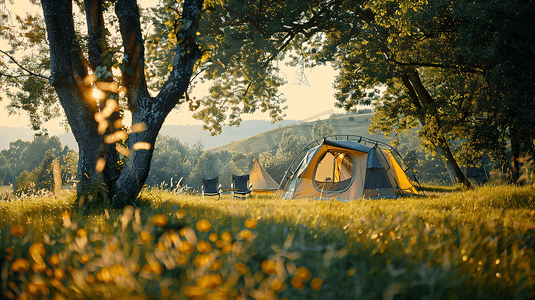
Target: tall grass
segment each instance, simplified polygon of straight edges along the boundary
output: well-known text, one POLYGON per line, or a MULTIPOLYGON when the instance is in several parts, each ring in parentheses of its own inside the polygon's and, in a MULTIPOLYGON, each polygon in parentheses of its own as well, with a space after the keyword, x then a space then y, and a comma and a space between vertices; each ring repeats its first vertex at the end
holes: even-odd
POLYGON ((88 213, 73 207, 75 195, 53 198, 39 198, 0 203, 0 234, 1 286, 6 298, 104 299, 134 297, 141 299, 167 298, 172 299, 396 299, 404 298, 419 299, 525 299, 534 297, 535 195, 533 187, 479 187, 473 190, 434 194, 426 197, 343 202, 308 200, 284 200, 258 196, 244 200, 235 200, 226 194, 222 200, 181 195, 153 189, 143 191, 136 208, 131 206, 120 212, 104 205, 88 213))

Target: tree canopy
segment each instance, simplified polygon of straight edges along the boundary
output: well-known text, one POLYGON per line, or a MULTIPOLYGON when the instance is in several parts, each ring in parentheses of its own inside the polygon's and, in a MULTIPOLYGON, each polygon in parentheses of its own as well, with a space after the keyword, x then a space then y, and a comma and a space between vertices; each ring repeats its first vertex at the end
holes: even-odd
MULTIPOLYGON (((172 58, 170 70, 157 95, 153 97, 149 92, 145 64, 145 43, 139 9, 136 1, 120 0, 116 1, 92 0, 82 2, 42 0, 43 18, 31 16, 33 28, 18 20, 22 32, 3 26, 0 34, 6 37, 13 36, 11 48, 2 53, 10 59, 2 61, 2 74, 6 74, 7 61, 17 64, 18 73, 2 76, 2 80, 11 83, 26 94, 12 96, 14 105, 36 115, 42 115, 41 110, 51 107, 51 103, 42 101, 47 97, 31 97, 47 91, 32 83, 30 88, 25 90, 24 86, 36 73, 31 71, 36 64, 48 71, 38 77, 47 81, 45 87, 55 90, 50 102, 59 103, 79 146, 78 191, 81 201, 85 201, 85 195, 94 194, 95 190, 101 193, 99 199, 105 199, 120 207, 132 202, 140 191, 148 175, 156 137, 166 116, 177 104, 182 103, 196 62, 201 56, 201 51, 195 40, 203 4, 202 0, 190 0, 183 2, 170 1, 165 5, 178 13, 179 19, 173 31, 174 47, 168 50, 172 58), (23 45, 33 49, 44 49, 44 55, 25 56, 19 64, 16 55, 23 45), (125 111, 129 111, 132 119, 132 125, 127 127, 122 122, 125 111), (42 32, 36 37, 24 32, 25 28, 29 32, 42 32), (16 105, 18 101, 28 101, 29 105, 16 105), (123 156, 129 158, 121 164, 123 156)), ((36 130, 41 122, 32 122, 36 130)))
POLYGON ((285 81, 278 72, 277 63, 288 57, 291 64, 309 67, 330 62, 340 71, 335 83, 337 106, 350 110, 361 104, 377 105, 377 115, 371 130, 379 129, 386 133, 419 127, 426 148, 444 158, 455 177, 466 186, 471 186, 460 166, 473 164, 485 153, 491 153, 495 159, 504 159, 508 140, 511 146, 512 179, 518 178, 518 156, 533 153, 533 27, 528 19, 534 10, 533 1, 483 1, 420 0, 416 1, 356 0, 238 1, 166 0, 151 10, 140 10, 133 0, 97 0, 75 1, 76 10, 70 0, 55 1, 41 0, 44 18, 29 16, 16 18, 17 29, 1 25, 0 35, 9 41, 9 49, 3 50, 0 70, 2 83, 18 89, 9 94, 11 108, 27 110, 35 130, 61 107, 79 145, 80 161, 77 175, 80 180, 79 193, 89 192, 83 187, 104 184, 105 196, 118 206, 128 204, 137 195, 148 175, 157 134, 168 113, 178 105, 187 105, 212 133, 219 133, 223 123, 239 124, 242 114, 260 110, 268 112, 275 122, 284 116, 284 99, 277 90, 285 81), (212 82, 209 94, 199 99, 190 98, 188 92, 192 82, 212 82), (121 121, 128 110, 132 116, 132 125, 126 126, 121 121), (18 58, 16 52, 31 49, 34 55, 18 58))

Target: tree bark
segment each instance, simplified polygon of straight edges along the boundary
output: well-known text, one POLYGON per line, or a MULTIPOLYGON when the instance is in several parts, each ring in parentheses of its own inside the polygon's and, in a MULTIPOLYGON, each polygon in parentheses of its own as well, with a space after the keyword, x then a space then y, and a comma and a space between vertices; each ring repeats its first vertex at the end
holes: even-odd
POLYGON ((510 133, 511 155, 511 161, 509 175, 511 183, 516 185, 520 183, 519 181, 520 175, 520 164, 519 160, 521 151, 520 148, 519 138, 516 125, 514 123, 509 127, 510 133))
POLYGON ((89 98, 90 89, 84 85, 83 80, 88 74, 85 65, 85 60, 79 46, 76 42, 72 10, 72 0, 42 0, 42 5, 50 48, 51 82, 54 87, 79 147, 79 161, 77 175, 78 184, 77 189, 80 196, 86 187, 102 181, 102 176, 98 176, 95 167, 98 156, 98 145, 102 143, 102 138, 97 131, 97 124, 93 117, 97 107, 96 102, 89 98))
POLYGON ((113 205, 117 207, 121 207, 132 202, 139 193, 148 175, 156 138, 167 115, 183 98, 187 90, 195 62, 200 58, 201 52, 194 40, 203 4, 203 0, 185 0, 182 16, 185 20, 185 27, 181 30, 185 39, 184 45, 177 48, 173 61, 173 69, 159 94, 155 97, 151 97, 147 90, 144 72, 144 49, 137 5, 134 1, 118 0, 116 7, 116 13, 118 17, 125 51, 125 70, 132 70, 123 72, 123 86, 127 87, 128 104, 131 111, 133 124, 143 124, 145 130, 138 132, 134 132, 129 135, 129 144, 130 156, 111 193, 113 205))
MULTIPOLYGON (((92 85, 84 81, 89 74, 88 70, 94 70, 99 66, 104 66, 102 55, 106 48, 102 7, 102 0, 86 0, 85 5, 88 29, 88 53, 89 61, 84 58, 75 33, 71 0, 41 0, 50 47, 51 83, 55 89, 79 147, 79 161, 77 174, 78 184, 77 190, 79 198, 84 195, 98 193, 100 199, 110 199, 116 208, 132 203, 139 193, 148 175, 156 137, 168 113, 179 103, 186 91, 192 74, 194 65, 200 56, 200 51, 195 42, 195 35, 204 0, 185 0, 182 16, 188 26, 182 29, 182 33, 186 40, 176 51, 170 76, 157 97, 151 97, 148 92, 144 75, 144 51, 138 7, 135 0, 117 0, 116 7, 125 54, 122 83, 127 89, 128 107, 132 113, 133 124, 144 124, 145 130, 129 134, 129 145, 130 155, 122 171, 118 167, 118 154, 114 143, 105 144, 105 136, 121 129, 114 128, 113 122, 119 118, 119 113, 115 112, 108 117, 104 132, 98 129, 99 124, 95 119, 97 113, 101 112, 105 105, 104 100, 98 101, 92 95, 92 85), (106 163, 104 169, 96 170, 98 158, 105 159, 106 163)), ((111 77, 100 79, 106 81, 112 81, 111 77)))
POLYGON ((436 109, 432 107, 434 100, 421 81, 419 75, 416 70, 412 69, 402 75, 402 81, 409 92, 409 96, 419 111, 419 119, 423 126, 426 124, 426 116, 429 115, 437 127, 434 138, 436 142, 436 146, 438 154, 443 154, 446 160, 446 167, 450 173, 452 170, 458 182, 463 184, 464 188, 471 188, 471 182, 466 177, 460 168, 455 158, 452 153, 448 143, 442 132, 440 118, 436 109))

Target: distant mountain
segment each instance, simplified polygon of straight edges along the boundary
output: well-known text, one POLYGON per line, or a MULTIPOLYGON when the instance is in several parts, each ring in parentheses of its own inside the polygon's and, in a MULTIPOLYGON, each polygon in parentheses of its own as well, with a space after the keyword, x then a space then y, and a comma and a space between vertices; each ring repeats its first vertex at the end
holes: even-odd
MULTIPOLYGON (((167 135, 173 138, 177 138, 180 142, 192 145, 200 140, 203 144, 205 149, 209 149, 222 146, 232 142, 237 141, 253 136, 257 134, 291 124, 297 122, 294 120, 286 120, 272 124, 268 121, 258 120, 248 120, 242 122, 241 126, 224 126, 220 135, 215 136, 211 136, 209 132, 202 129, 202 125, 164 125, 160 131, 160 135, 167 135)), ((10 127, 0 126, 0 150, 9 148, 10 142, 20 139, 27 141, 33 141, 34 132, 28 128, 22 127, 10 127)), ((58 130, 58 132, 50 132, 50 135, 55 135, 59 137, 63 145, 78 151, 78 146, 71 131, 65 134, 58 130)))
MULTIPOLYGON (((160 135, 167 135, 173 138, 177 138, 180 142, 192 145, 200 140, 203 144, 205 149, 212 151, 218 151, 225 150, 233 152, 252 153, 256 154, 276 148, 281 139, 283 130, 291 128, 297 136, 304 136, 311 140, 313 126, 315 122, 326 122, 334 128, 338 134, 350 134, 363 136, 384 142, 388 142, 383 135, 370 135, 367 130, 374 113, 369 114, 345 115, 318 121, 305 122, 293 120, 286 120, 272 124, 268 121, 258 120, 246 120, 239 126, 224 126, 220 135, 211 136, 209 132, 202 129, 202 125, 164 125, 160 131, 160 135)), ((27 141, 33 140, 34 132, 28 128, 20 127, 10 127, 0 126, 0 150, 9 148, 9 143, 21 139, 27 141)), ((55 135, 60 138, 62 145, 66 146, 78 152, 78 146, 71 131, 67 133, 58 130, 54 131, 50 130, 50 135, 55 135)))
POLYGON ((356 135, 364 137, 389 144, 389 139, 385 138, 382 134, 373 135, 368 132, 368 128, 371 123, 370 119, 374 116, 374 113, 366 113, 368 114, 349 115, 345 115, 337 117, 334 116, 328 119, 308 122, 294 122, 284 127, 268 130, 242 140, 231 142, 225 145, 213 148, 207 148, 211 151, 215 152, 219 151, 240 152, 244 154, 258 154, 270 150, 276 149, 282 138, 283 132, 287 129, 291 129, 297 137, 303 136, 310 140, 312 139, 312 128, 316 122, 325 122, 334 128, 337 134, 344 135, 356 135))
POLYGON ((191 145, 200 140, 203 144, 205 149, 209 149, 219 147, 233 142, 242 140, 263 132, 282 127, 297 122, 294 120, 286 120, 272 124, 268 121, 258 120, 247 120, 242 122, 240 126, 223 126, 221 135, 211 136, 209 132, 205 130, 203 130, 201 125, 164 125, 160 131, 160 135, 167 135, 174 138, 178 138, 180 142, 184 142, 191 145))
MULTIPOLYGON (((9 148, 10 143, 17 140, 32 141, 35 133, 34 131, 28 128, 24 127, 12 127, 0 126, 0 150, 7 149, 9 148)), ((63 146, 67 146, 73 150, 78 151, 78 146, 71 131, 66 133, 62 130, 55 130, 48 133, 52 136, 56 135, 59 137, 61 142, 63 146)))

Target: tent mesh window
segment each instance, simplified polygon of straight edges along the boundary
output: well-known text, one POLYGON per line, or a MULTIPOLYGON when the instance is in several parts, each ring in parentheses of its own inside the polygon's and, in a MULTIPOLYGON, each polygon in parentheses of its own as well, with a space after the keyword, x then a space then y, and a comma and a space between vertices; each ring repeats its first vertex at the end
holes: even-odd
POLYGON ((353 157, 349 154, 338 152, 327 151, 317 164, 314 176, 315 186, 319 191, 330 192, 341 192, 349 188, 353 180, 354 171, 353 164, 353 157))

